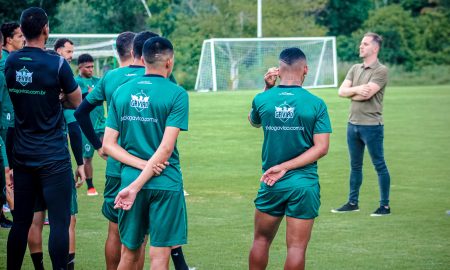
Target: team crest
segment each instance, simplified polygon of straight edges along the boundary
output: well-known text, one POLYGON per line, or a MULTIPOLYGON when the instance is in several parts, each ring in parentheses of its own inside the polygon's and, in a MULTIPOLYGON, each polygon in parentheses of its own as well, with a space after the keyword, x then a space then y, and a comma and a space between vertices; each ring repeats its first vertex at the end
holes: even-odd
POLYGON ((29 72, 24 66, 21 70, 17 71, 16 72, 16 81, 20 83, 22 86, 26 86, 28 83, 32 83, 32 76, 33 72, 29 72))
POLYGON ((275 118, 279 119, 280 120, 284 123, 288 120, 293 118, 295 109, 296 108, 292 107, 285 102, 279 106, 275 106, 275 118))
POLYGON ((131 97, 130 106, 135 108, 139 112, 149 107, 149 98, 141 89, 141 92, 136 94, 137 95, 131 95, 131 97))

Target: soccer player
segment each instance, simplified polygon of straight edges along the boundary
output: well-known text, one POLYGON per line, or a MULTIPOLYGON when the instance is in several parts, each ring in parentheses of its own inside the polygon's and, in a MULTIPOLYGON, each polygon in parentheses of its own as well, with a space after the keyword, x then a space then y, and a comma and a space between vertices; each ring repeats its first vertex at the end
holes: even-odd
POLYGON ((260 180, 261 184, 255 201, 254 239, 249 258, 249 269, 254 270, 267 268, 269 249, 283 218, 286 215, 286 232, 287 254, 284 269, 304 269, 306 249, 310 238, 314 220, 318 215, 320 203, 320 193, 319 178, 317 172, 317 160, 327 154, 331 127, 326 105, 323 100, 315 96, 302 87, 308 68, 305 54, 298 48, 289 48, 282 51, 279 56, 279 68, 271 68, 265 75, 266 87, 265 91, 254 98, 251 111, 248 118, 253 127, 263 127, 264 139, 262 151, 262 168, 264 172, 260 180), (281 79, 279 86, 274 87, 277 77, 281 79))
MULTIPOLYGON (((0 210, 0 228, 11 228, 12 224, 12 221, 6 218, 3 212, 3 206, 6 202, 8 198, 8 194, 11 190, 10 189, 11 186, 6 183, 10 184, 10 181, 6 181, 5 169, 7 166, 8 161, 6 155, 5 146, 3 141, 0 136, 0 148, 1 152, 0 159, 0 205, 1 209, 0 210), (5 153, 5 155, 2 154, 5 153)), ((5 100, 7 96, 9 97, 8 91, 6 85, 5 77, 3 72, 0 72, 0 117, 2 113, 3 100, 5 100)), ((3 41, 3 36, 0 31, 0 43, 4 42, 3 41)), ((2 53, 0 50, 0 61, 2 58, 2 53)))
POLYGON ((378 34, 369 32, 364 35, 359 48, 359 56, 363 59, 363 63, 352 66, 340 88, 338 93, 340 97, 349 98, 351 102, 347 131, 347 139, 350 157, 350 189, 348 198, 348 202, 338 209, 333 209, 332 213, 342 213, 355 211, 359 211, 358 201, 359 199, 359 192, 363 178, 362 171, 364 152, 366 145, 368 150, 373 164, 377 173, 380 193, 380 205, 370 216, 385 216, 390 214, 391 210, 389 205, 390 175, 384 157, 383 138, 384 140, 384 128, 382 112, 383 108, 383 100, 385 89, 388 79, 388 71, 387 67, 381 64, 378 59, 378 54, 381 47, 382 39, 378 34))
MULTIPOLYGON (((81 54, 78 58, 78 63, 79 75, 75 79, 80 86, 81 87, 83 99, 92 91, 100 78, 93 76, 94 60, 92 56, 88 54, 81 54)), ((92 159, 94 152, 94 147, 84 135, 83 137, 83 153, 86 181, 88 187, 87 194, 89 196, 97 196, 98 194, 93 184, 93 168, 92 159)), ((99 103, 96 107, 90 114, 91 122, 93 123, 96 135, 101 140, 103 137, 105 125, 105 120, 103 103, 99 103)))
MULTIPOLYGON (((148 31, 144 31, 136 34, 129 32, 122 33, 118 36, 116 42, 116 46, 120 61, 120 67, 109 72, 102 78, 91 93, 89 93, 77 110, 75 114, 82 128, 84 133, 94 147, 99 153, 103 153, 101 142, 95 134, 89 118, 89 114, 95 107, 95 105, 106 101, 109 108, 112 95, 119 86, 139 76, 144 75, 145 71, 143 63, 141 60, 143 46, 145 41, 150 38, 158 35, 148 31)), ((119 190, 120 184, 120 162, 115 161, 112 157, 108 157, 107 163, 104 199, 102 210, 105 217, 109 220, 108 235, 105 245, 105 253, 107 269, 117 269, 120 259, 121 244, 118 229, 118 209, 114 209, 114 200, 119 190)), ((179 270, 189 269, 185 260, 181 247, 174 247, 171 253, 172 259, 176 269, 179 270)), ((143 248, 143 253, 139 260, 138 269, 143 267, 145 252, 143 248)), ((146 163, 146 160, 141 160, 139 169, 143 169, 146 163)), ((171 74, 169 78, 172 82, 177 83, 171 74)))
POLYGON ((169 269, 169 259, 171 252, 171 247, 186 244, 187 240, 187 221, 182 179, 176 142, 180 130, 188 130, 188 96, 185 90, 167 79, 173 70, 174 56, 173 47, 170 41, 161 37, 154 37, 145 42, 143 50, 143 58, 146 68, 146 75, 135 79, 119 87, 113 95, 109 111, 103 147, 106 153, 122 163, 121 180, 121 190, 116 199, 116 206, 126 211, 119 211, 119 228, 122 245, 122 251, 120 263, 118 269, 129 269, 137 260, 139 256, 139 250, 144 240, 145 235, 149 232, 150 238, 150 256, 152 269, 169 269), (156 178, 153 167, 167 161, 171 164, 156 178), (136 168, 141 159, 148 160, 143 171, 136 168))
MULTIPOLYGON (((44 269, 43 262, 42 233, 43 225, 49 223, 44 223, 45 217, 46 203, 39 198, 36 203, 33 221, 28 234, 28 245, 35 270, 44 269)), ((73 180, 78 183, 85 181, 85 176, 82 152, 82 137, 80 128, 74 116, 74 109, 63 109, 66 125, 66 131, 68 131, 72 152, 77 164, 77 168, 75 171, 76 179, 73 180), (75 181, 79 178, 80 182, 75 181)), ((68 269, 74 269, 75 259, 75 236, 76 214, 78 213, 77 192, 75 184, 72 185, 71 216, 69 231, 69 258, 68 269)), ((48 50, 49 53, 63 56, 69 64, 71 62, 73 53, 73 42, 67 38, 57 39, 54 46, 54 50, 48 50)))
POLYGON ((26 46, 21 50, 11 53, 6 62, 5 71, 7 86, 9 90, 15 113, 15 121, 14 144, 12 159, 14 166, 14 222, 8 237, 7 250, 7 269, 20 269, 26 248, 28 231, 32 222, 36 197, 42 196, 47 204, 50 224, 49 251, 54 269, 67 269, 69 249, 69 232, 71 197, 73 181, 71 169, 70 157, 67 146, 67 138, 64 133, 64 121, 61 100, 66 107, 76 108, 81 102, 81 91, 74 79, 69 64, 60 56, 52 55, 45 51, 45 44, 49 36, 48 17, 42 8, 32 7, 23 11, 20 18, 21 28, 26 40, 26 46))

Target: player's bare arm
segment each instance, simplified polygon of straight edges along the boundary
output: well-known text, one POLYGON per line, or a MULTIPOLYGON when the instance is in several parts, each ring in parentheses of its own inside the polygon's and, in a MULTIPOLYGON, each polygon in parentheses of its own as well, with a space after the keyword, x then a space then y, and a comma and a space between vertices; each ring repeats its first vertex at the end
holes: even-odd
POLYGON ((272 167, 267 170, 262 176, 260 180, 261 182, 265 182, 267 185, 272 186, 281 178, 282 178, 287 171, 303 167, 316 161, 328 153, 329 143, 329 133, 325 133, 321 134, 315 134, 313 138, 315 144, 309 149, 300 155, 292 159, 272 167))
POLYGON ((272 67, 271 69, 270 67, 264 76, 265 86, 264 91, 268 90, 274 86, 275 86, 276 81, 278 76, 279 70, 277 67, 272 67))
POLYGON ((144 169, 138 177, 137 179, 133 181, 130 185, 118 193, 115 201, 116 205, 115 208, 121 208, 124 210, 129 210, 132 206, 136 197, 136 194, 141 190, 145 183, 151 179, 155 174, 154 169, 154 165, 158 164, 162 164, 169 159, 175 147, 176 142, 180 129, 175 127, 166 127, 161 143, 158 148, 154 155, 149 159, 144 169))
POLYGON ((81 94, 81 90, 79 86, 78 86, 76 90, 68 94, 63 94, 61 101, 63 105, 64 108, 73 109, 75 109, 80 105, 82 97, 81 94))
POLYGON ((102 148, 105 153, 120 162, 138 169, 143 170, 146 165, 146 161, 129 153, 118 144, 119 131, 106 127, 104 136, 103 140, 103 144, 102 148))

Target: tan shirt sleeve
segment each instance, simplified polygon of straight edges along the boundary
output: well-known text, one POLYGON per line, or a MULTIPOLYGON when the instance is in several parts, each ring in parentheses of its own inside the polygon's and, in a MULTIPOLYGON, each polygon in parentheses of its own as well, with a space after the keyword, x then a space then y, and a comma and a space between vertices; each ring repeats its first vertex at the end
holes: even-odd
POLYGON ((376 69, 371 77, 370 82, 377 84, 381 89, 384 88, 388 81, 388 69, 384 66, 382 66, 377 69, 376 69))
POLYGON ((354 74, 354 72, 356 65, 353 65, 348 72, 345 78, 345 80, 349 80, 353 82, 354 74))

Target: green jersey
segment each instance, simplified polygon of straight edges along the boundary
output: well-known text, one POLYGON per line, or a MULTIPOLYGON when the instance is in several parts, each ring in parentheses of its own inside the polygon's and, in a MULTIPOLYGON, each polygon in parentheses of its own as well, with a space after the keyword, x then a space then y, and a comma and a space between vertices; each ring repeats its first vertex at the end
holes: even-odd
MULTIPOLYGON (((5 91, 1 93, 3 94, 2 101, 2 114, 0 124, 0 129, 6 129, 9 127, 14 127, 14 112, 12 103, 8 92, 5 87, 5 91)), ((2 49, 2 57, 0 60, 0 69, 1 75, 4 75, 5 67, 5 63, 9 53, 6 49, 2 49)))
MULTIPOLYGON (((91 121, 96 132, 100 133, 104 132, 105 124, 105 114, 103 104, 99 104, 90 114, 91 121)), ((89 92, 93 91, 99 80, 99 78, 95 77, 88 78, 84 78, 79 75, 75 77, 75 81, 77 82, 80 87, 82 92, 82 96, 84 97, 89 94, 89 92)))
MULTIPOLYGON (((262 149, 262 169, 265 171, 273 166, 294 158, 300 155, 309 149, 314 145, 313 136, 320 133, 331 133, 331 126, 326 105, 323 101, 306 90, 298 86, 278 86, 257 95, 254 99, 252 105, 252 110, 250 115, 252 123, 257 124, 261 124, 264 132, 264 141, 262 149)), ((314 184, 318 183, 317 162, 315 162, 302 167, 289 171, 271 187, 262 182, 261 188, 276 190, 286 190, 292 187, 310 186, 314 184)))
MULTIPOLYGON (((145 75, 122 85, 113 95, 108 112, 107 126, 120 132, 120 145, 131 154, 145 160, 150 159, 161 143, 164 133, 166 127, 176 127, 182 130, 188 130, 188 94, 183 88, 178 86, 167 79, 157 75, 145 75)), ((170 165, 164 170, 160 176, 155 176, 143 186, 143 189, 154 189, 178 191, 182 189, 182 178, 177 147, 175 146, 174 150, 169 160, 170 165)), ((141 171, 132 167, 126 165, 122 165, 121 177, 122 187, 127 186, 137 178, 141 171)))
MULTIPOLYGON (((112 96, 116 89, 123 84, 139 76, 144 75, 146 69, 142 66, 137 66, 129 65, 131 66, 117 68, 106 73, 99 81, 94 89, 87 95, 86 99, 89 103, 93 105, 97 104, 101 104, 106 101, 108 109, 110 104, 112 96)), ((110 157, 109 156, 107 160, 106 171, 106 175, 114 177, 120 177, 120 168, 121 164, 117 161, 110 157)))

